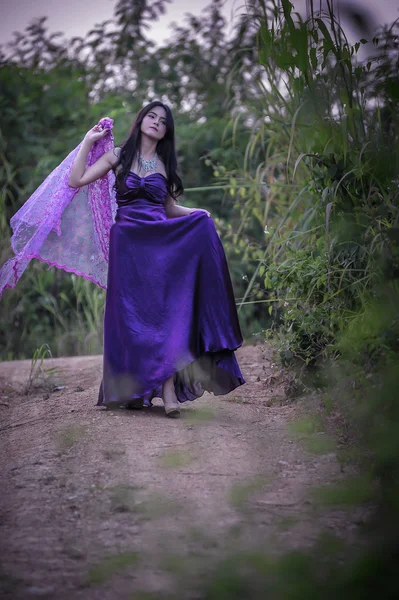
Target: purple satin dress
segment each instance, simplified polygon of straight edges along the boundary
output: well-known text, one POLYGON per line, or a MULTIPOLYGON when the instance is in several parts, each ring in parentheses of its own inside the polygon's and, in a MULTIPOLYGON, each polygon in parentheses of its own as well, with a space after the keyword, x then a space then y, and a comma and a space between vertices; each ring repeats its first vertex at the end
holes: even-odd
POLYGON ((98 406, 128 405, 133 399, 150 407, 153 397, 162 398, 162 383, 173 374, 176 394, 179 402, 196 399, 206 391, 222 396, 245 382, 233 351, 243 344, 231 281, 223 247, 213 221, 205 212, 198 211, 186 216, 168 219, 165 210, 167 191, 166 178, 158 172, 142 178, 131 171, 116 195, 118 207, 115 222, 111 228, 107 291, 104 325, 103 381, 100 388, 98 406))

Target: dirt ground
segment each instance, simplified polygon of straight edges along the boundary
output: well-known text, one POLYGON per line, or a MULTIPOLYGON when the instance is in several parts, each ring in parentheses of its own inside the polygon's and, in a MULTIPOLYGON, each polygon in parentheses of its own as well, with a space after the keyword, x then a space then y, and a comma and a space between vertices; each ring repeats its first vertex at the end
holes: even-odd
POLYGON ((197 566, 222 555, 229 548, 250 548, 260 545, 272 553, 311 545, 323 529, 350 541, 355 538, 363 515, 357 510, 320 505, 312 489, 351 477, 337 459, 337 448, 324 432, 309 432, 305 426, 309 408, 303 401, 286 399, 287 378, 273 363, 270 350, 262 346, 244 346, 236 354, 247 383, 225 397, 207 395, 183 407, 181 419, 165 419, 161 400, 156 398, 154 408, 138 411, 119 409, 110 411, 95 406, 101 375, 101 356, 45 360, 44 368, 57 367, 56 373, 45 381, 35 381, 29 394, 24 394, 31 369, 30 361, 0 363, 0 447, 2 463, 0 503, 1 571, 0 597, 19 600, 31 598, 93 600, 136 598, 191 597, 189 588, 176 590, 176 578, 184 572, 194 578, 197 566))

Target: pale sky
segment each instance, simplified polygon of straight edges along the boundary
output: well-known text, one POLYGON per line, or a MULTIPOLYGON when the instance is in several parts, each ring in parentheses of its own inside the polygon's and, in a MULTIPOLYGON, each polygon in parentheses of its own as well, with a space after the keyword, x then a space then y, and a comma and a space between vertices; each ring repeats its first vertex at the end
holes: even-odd
MULTIPOLYGON (((96 23, 100 23, 113 17, 113 11, 118 0, 0 0, 0 44, 10 40, 14 31, 22 31, 32 19, 42 16, 48 16, 47 25, 51 32, 62 31, 67 37, 78 36, 84 36, 96 23)), ((185 13, 189 12, 196 15, 200 15, 201 11, 210 4, 210 0, 173 0, 171 4, 166 4, 167 12, 160 20, 154 22, 149 35, 154 41, 162 41, 170 36, 169 25, 171 21, 182 21, 185 13)), ((225 17, 230 23, 232 7, 241 7, 246 0, 226 0, 224 10, 225 17)))
MULTIPOLYGON (((33 18, 43 16, 48 16, 48 27, 51 32, 62 31, 67 37, 78 36, 84 36, 95 24, 112 18, 116 0, 0 0, 0 43, 4 43, 10 40, 14 31, 23 31, 33 18)), ((171 4, 167 6, 167 13, 159 21, 155 21, 149 34, 152 39, 161 42, 170 36, 169 26, 171 21, 183 22, 184 13, 188 12, 199 15, 205 6, 209 4, 211 0, 174 0, 171 4)), ((367 8, 376 25, 392 21, 399 16, 399 0, 346 0, 359 8, 367 8)), ((226 0, 224 11, 227 21, 231 22, 232 11, 245 8, 245 0, 226 0)), ((291 0, 298 12, 302 12, 307 0, 291 0)), ((315 0, 315 5, 319 5, 319 0, 315 0)))

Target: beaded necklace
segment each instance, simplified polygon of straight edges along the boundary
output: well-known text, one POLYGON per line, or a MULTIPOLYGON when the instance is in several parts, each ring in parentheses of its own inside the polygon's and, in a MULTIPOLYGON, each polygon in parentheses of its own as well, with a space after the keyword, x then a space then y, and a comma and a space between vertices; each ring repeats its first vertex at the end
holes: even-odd
POLYGON ((144 159, 140 153, 139 151, 137 154, 138 165, 140 170, 144 171, 144 173, 147 173, 152 172, 156 170, 157 162, 157 155, 156 151, 152 159, 148 160, 144 159))

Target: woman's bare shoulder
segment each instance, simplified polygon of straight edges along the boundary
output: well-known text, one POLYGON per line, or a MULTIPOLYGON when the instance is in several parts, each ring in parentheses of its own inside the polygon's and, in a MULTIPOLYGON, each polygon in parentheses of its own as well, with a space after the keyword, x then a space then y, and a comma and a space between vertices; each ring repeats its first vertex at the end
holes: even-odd
POLYGON ((157 171, 159 172, 167 178, 167 175, 164 163, 160 157, 158 155, 157 166, 157 171))

